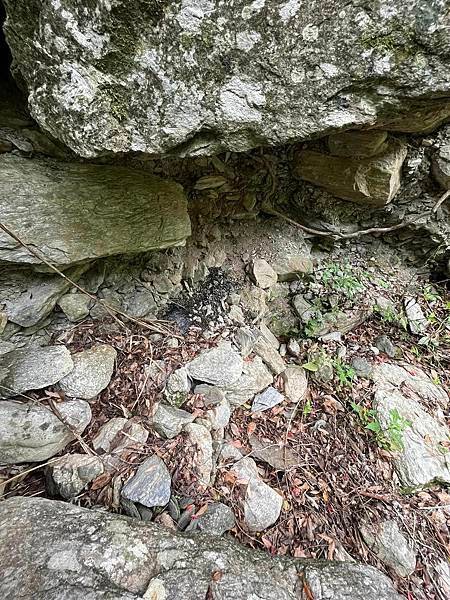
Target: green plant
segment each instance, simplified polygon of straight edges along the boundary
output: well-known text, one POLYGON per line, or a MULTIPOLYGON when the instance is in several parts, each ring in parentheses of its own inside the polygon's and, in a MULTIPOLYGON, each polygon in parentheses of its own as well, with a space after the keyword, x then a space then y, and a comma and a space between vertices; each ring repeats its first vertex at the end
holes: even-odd
POLYGON ((303 415, 304 416, 308 416, 312 411, 312 404, 310 399, 308 398, 306 401, 302 411, 303 415))
POLYGON ((333 291, 344 293, 347 297, 352 298, 365 289, 364 284, 354 274, 350 264, 339 265, 335 263, 329 263, 324 270, 322 274, 322 282, 333 291))
POLYGON ((346 386, 351 387, 353 381, 355 377, 356 373, 353 367, 345 363, 340 359, 334 359, 333 363, 339 382, 341 386, 346 386))
POLYGON ((350 404, 353 410, 357 415, 363 427, 377 435, 379 434, 382 435, 381 426, 376 416, 376 412, 375 411, 353 401, 350 404))
POLYGON ((405 315, 401 312, 397 312, 394 308, 389 307, 385 308, 375 305, 374 308, 374 313, 378 314, 382 320, 388 323, 393 324, 400 327, 406 331, 408 326, 408 322, 405 315))
POLYGON ((389 422, 387 430, 387 435, 390 443, 390 447, 389 449, 398 451, 402 450, 404 446, 403 441, 403 434, 407 427, 412 427, 412 422, 405 418, 399 413, 397 409, 391 409, 389 416, 389 422))
POLYGON ((389 414, 389 422, 386 431, 384 432, 378 419, 376 411, 351 401, 351 406, 353 410, 357 415, 364 429, 371 431, 374 435, 379 446, 387 450, 394 451, 399 451, 403 449, 403 436, 405 429, 413 424, 406 419, 399 413, 397 409, 392 409, 389 414))

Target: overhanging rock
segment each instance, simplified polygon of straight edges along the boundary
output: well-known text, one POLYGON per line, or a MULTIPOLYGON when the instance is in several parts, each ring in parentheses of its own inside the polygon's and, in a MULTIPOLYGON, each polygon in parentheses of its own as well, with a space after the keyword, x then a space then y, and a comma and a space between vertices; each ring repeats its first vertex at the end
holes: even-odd
MULTIPOLYGON (((183 188, 175 182, 161 179, 141 171, 112 166, 56 162, 49 160, 31 160, 12 155, 2 155, 0 159, 0 220, 26 244, 42 253, 46 259, 56 265, 65 266, 104 256, 127 253, 135 253, 182 244, 190 234, 190 222, 183 188)), ((0 260, 15 263, 38 263, 42 262, 2 230, 0 236, 0 260)))
POLYGON ((374 568, 354 563, 278 558, 240 546, 228 540, 200 534, 177 534, 168 529, 100 511, 83 509, 66 503, 36 498, 16 497, 0 503, 0 523, 2 534, 0 549, 0 590, 2 598, 32 598, 36 600, 59 600, 64 597, 73 600, 137 600, 141 598, 160 600, 199 600, 205 598, 216 600, 250 600, 254 598, 269 600, 307 600, 312 597, 334 600, 401 600, 388 579, 374 568))
POLYGON ((340 0, 301 2, 297 0, 242 0, 236 3, 219 0, 139 0, 91 1, 3 0, 7 10, 6 37, 12 51, 17 79, 28 87, 30 111, 39 124, 81 156, 90 157, 111 153, 137 151, 151 154, 184 156, 216 153, 223 150, 243 151, 261 145, 277 145, 321 136, 344 129, 376 126, 399 132, 428 132, 450 117, 449 20, 447 3, 442 0, 397 0, 362 3, 340 0))

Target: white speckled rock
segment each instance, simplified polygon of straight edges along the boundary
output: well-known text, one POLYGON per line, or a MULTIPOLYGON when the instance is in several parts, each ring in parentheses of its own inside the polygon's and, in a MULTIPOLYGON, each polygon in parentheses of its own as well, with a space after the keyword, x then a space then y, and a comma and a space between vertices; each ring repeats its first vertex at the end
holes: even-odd
POLYGON ((100 457, 81 454, 69 454, 62 457, 57 461, 48 466, 47 475, 48 486, 51 492, 59 495, 66 499, 70 499, 76 496, 92 481, 105 471, 100 457))
POLYGON ((89 399, 93 398, 109 385, 112 375, 116 356, 116 352, 114 348, 106 344, 104 345, 98 345, 73 355, 72 356, 74 367, 70 373, 60 380, 59 384, 62 390, 69 396, 85 399, 89 399))
POLYGON ((205 351, 198 356, 186 365, 187 371, 192 378, 200 381, 221 387, 228 386, 236 383, 241 375, 243 367, 243 361, 242 356, 233 349, 230 342, 223 342, 216 347, 205 351))
POLYGON ((282 375, 284 386, 284 391, 287 398, 292 402, 298 402, 306 395, 308 387, 308 382, 306 373, 302 366, 295 365, 289 365, 282 375))
POLYGON ((152 418, 152 427, 162 436, 169 439, 174 437, 180 433, 185 425, 193 421, 195 417, 190 413, 175 407, 159 404, 152 418))
POLYGON ((30 111, 41 127, 82 156, 91 157, 107 153, 138 152, 160 155, 187 155, 214 154, 225 150, 244 151, 257 146, 278 145, 317 137, 341 130, 378 126, 396 131, 428 131, 449 117, 450 76, 448 66, 449 43, 446 1, 396 0, 366 5, 345 0, 305 3, 294 1, 243 0, 238 3, 211 0, 152 2, 91 2, 80 5, 79 0, 52 1, 6 0, 6 33, 20 81, 27 87, 30 111))
POLYGON ((189 443, 194 447, 195 451, 193 462, 194 469, 197 471, 200 483, 204 485, 209 485, 213 468, 213 450, 211 434, 203 425, 196 423, 190 423, 185 426, 185 430, 188 435, 189 443))
POLYGON ((254 478, 249 481, 246 491, 244 503, 244 515, 245 521, 250 530, 256 532, 262 531, 275 523, 280 515, 283 502, 283 498, 278 493, 265 483, 258 479, 254 478))
MULTIPOLYGON (((0 401, 0 463, 12 464, 26 462, 37 462, 44 461, 56 454, 75 438, 73 434, 52 411, 49 407, 36 403, 20 403, 13 401, 0 401)), ((80 400, 73 400, 60 403, 56 406, 64 419, 80 434, 84 431, 91 419, 91 410, 87 402, 80 400)))
POLYGON ((367 523, 360 526, 360 530, 364 540, 369 547, 378 557, 386 565, 390 567, 401 577, 406 577, 410 575, 414 572, 416 565, 416 554, 412 542, 406 538, 400 530, 396 521, 392 520, 387 520, 376 525, 367 523))
POLYGON ((252 412, 256 412, 263 411, 270 409, 279 404, 285 399, 283 395, 277 390, 271 386, 263 392, 255 396, 252 406, 252 412))

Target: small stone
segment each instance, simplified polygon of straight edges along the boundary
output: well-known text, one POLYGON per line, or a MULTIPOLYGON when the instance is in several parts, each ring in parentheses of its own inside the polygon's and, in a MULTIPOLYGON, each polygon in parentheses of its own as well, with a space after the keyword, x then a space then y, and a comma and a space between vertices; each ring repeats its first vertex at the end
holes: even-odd
POLYGON ((220 451, 220 462, 235 462, 240 460, 243 456, 239 449, 234 446, 231 442, 225 442, 222 447, 220 451))
POLYGON ((422 309, 420 305, 415 298, 411 297, 406 297, 404 301, 405 310, 408 321, 409 327, 412 334, 420 335, 425 333, 428 325, 428 322, 423 313, 422 309))
POLYGON ((230 342, 222 342, 215 348, 203 352, 196 358, 186 365, 187 370, 190 376, 194 379, 222 387, 231 385, 237 382, 242 373, 243 365, 243 359, 236 351, 232 349, 230 342))
POLYGON ((297 280, 301 275, 310 274, 313 270, 313 262, 308 251, 308 253, 303 255, 301 254, 291 255, 285 256, 276 260, 273 265, 273 268, 277 274, 278 281, 283 282, 297 280))
MULTIPOLYGON (((20 403, 13 401, 0 401, 0 463, 10 464, 28 462, 38 462, 45 461, 59 452, 68 444, 75 439, 74 435, 49 407, 36 403, 20 403)), ((78 434, 81 434, 90 422, 92 414, 88 403, 82 400, 73 400, 59 403, 57 407, 62 416, 78 434)))
POLYGON ((207 511, 197 519, 197 529, 204 533, 216 536, 220 536, 235 526, 235 519, 233 511, 229 507, 222 503, 213 503, 208 506, 207 511))
POLYGON ((95 451, 100 455, 110 454, 119 455, 124 451, 130 449, 139 448, 146 443, 148 436, 148 432, 140 423, 120 417, 115 417, 106 422, 100 429, 92 441, 92 445, 95 451))
POLYGON ((228 315, 231 320, 242 325, 245 325, 245 318, 243 312, 241 308, 233 304, 230 308, 228 315))
POLYGON ((372 363, 365 358, 355 357, 352 361, 351 365, 355 371, 356 375, 360 377, 370 378, 372 373, 373 367, 372 363))
POLYGON ((211 477, 213 466, 213 460, 212 462, 213 453, 212 440, 211 435, 207 428, 197 423, 189 423, 185 428, 189 441, 196 449, 194 460, 194 466, 198 474, 200 483, 204 485, 210 485, 211 477))
POLYGON ((252 405, 252 412, 264 411, 272 408, 280 403, 285 399, 283 395, 270 385, 265 391, 260 394, 256 395, 252 405))
POLYGON ((5 397, 12 396, 36 389, 41 389, 57 383, 74 368, 74 363, 68 350, 64 345, 59 346, 33 347, 16 350, 8 353, 0 359, 0 367, 7 369, 9 373, 3 381, 0 396, 5 397))
POLYGON ((267 342, 276 350, 278 350, 280 345, 279 341, 272 331, 269 328, 264 322, 260 322, 259 329, 261 333, 267 342))
POLYGON ((233 464, 230 470, 232 472, 237 476, 240 483, 244 484, 248 484, 250 480, 255 478, 258 479, 260 478, 259 473, 257 466, 255 462, 251 457, 245 456, 233 464))
POLYGON ((393 358, 397 355, 397 349, 388 336, 384 335, 381 335, 376 338, 375 343, 376 347, 382 352, 383 352, 390 357, 393 358))
POLYGON ((205 405, 207 406, 220 404, 225 398, 224 392, 218 387, 206 384, 200 384, 195 387, 194 392, 195 394, 199 394, 203 396, 205 405))
POLYGON ((254 352, 261 357, 265 364, 267 365, 274 375, 278 375, 284 371, 286 367, 286 365, 283 359, 277 350, 267 341, 265 337, 261 336, 256 341, 254 348, 254 352))
POLYGON ((308 387, 308 379, 304 368, 296 365, 288 366, 282 375, 284 386, 284 392, 287 398, 292 402, 296 403, 302 400, 306 395, 308 387))
POLYGON ((152 427, 163 437, 169 439, 174 437, 181 433, 184 426, 194 420, 194 416, 190 413, 172 406, 168 406, 163 404, 159 404, 152 418, 152 427))
POLYGON ((387 132, 378 130, 371 130, 367 131, 351 131, 335 134, 328 137, 328 144, 330 153, 336 156, 359 158, 365 158, 373 156, 382 152, 386 149, 387 132))
POLYGON ((232 406, 240 406, 252 398, 259 392, 272 383, 273 377, 268 369, 263 363, 261 358, 258 356, 251 361, 244 363, 243 372, 240 378, 233 385, 224 387, 223 390, 228 400, 232 406))
POLYGON ((400 532, 397 522, 393 520, 389 520, 381 523, 376 527, 366 524, 362 525, 360 529, 363 539, 369 547, 383 563, 391 568, 401 577, 407 577, 413 573, 416 567, 416 553, 411 542, 400 532))
POLYGON ((221 402, 217 404, 212 408, 207 411, 205 417, 209 422, 212 430, 219 430, 228 426, 231 415, 231 408, 228 401, 225 397, 221 402))
POLYGON ((87 317, 93 304, 93 300, 85 294, 76 292, 78 293, 71 293, 63 295, 58 301, 58 305, 70 321, 75 322, 79 321, 87 317))
POLYGON ((280 515, 283 503, 283 498, 278 493, 265 483, 258 479, 254 478, 249 481, 246 491, 244 503, 244 519, 250 531, 257 532, 263 531, 275 523, 280 515))
POLYGON ((187 398, 191 388, 191 384, 188 371, 186 367, 180 367, 170 374, 166 382, 165 395, 166 399, 172 406, 179 407, 183 405, 187 398))
POLYGON ((141 504, 149 508, 156 506, 165 506, 169 501, 171 493, 171 476, 163 460, 156 455, 153 455, 142 463, 133 477, 126 483, 121 492, 122 497, 129 501, 141 504))
POLYGON ((256 259, 252 262, 250 275, 254 283, 263 289, 267 289, 276 284, 278 279, 277 273, 275 271, 266 260, 262 259, 256 259))
POLYGON ((317 314, 313 306, 310 302, 306 300, 302 294, 296 294, 293 299, 293 304, 295 311, 299 318, 302 323, 307 324, 317 314))
POLYGON ((338 343, 342 341, 342 333, 339 331, 334 331, 321 336, 319 339, 324 342, 330 342, 328 341, 338 342, 338 343))
POLYGON ((260 440, 255 436, 250 436, 249 439, 252 450, 252 455, 257 459, 265 462, 277 470, 285 470, 300 465, 300 459, 289 447, 284 447, 282 443, 277 444, 270 441, 265 442, 260 440))
POLYGON ((167 348, 172 348, 172 349, 180 347, 179 346, 179 340, 176 338, 170 338, 166 340, 166 344, 167 348))
POLYGON ((234 337, 234 341, 240 350, 240 352, 244 358, 245 358, 251 354, 257 341, 261 334, 259 330, 255 328, 245 327, 241 327, 235 332, 234 337))
POLYGON ((295 338, 290 338, 287 345, 287 353, 296 358, 299 357, 301 350, 300 345, 297 340, 293 339, 295 338))
POLYGON ((102 462, 98 457, 81 454, 69 454, 62 457, 56 462, 49 465, 47 472, 47 476, 50 488, 52 493, 57 494, 68 500, 75 497, 91 482, 97 477, 102 474, 104 470, 102 462))
POLYGON ((69 396, 85 399, 90 399, 96 396, 109 385, 113 373, 115 361, 117 354, 114 348, 109 345, 105 344, 94 346, 90 349, 72 355, 74 366, 73 370, 59 382, 61 389, 69 396))

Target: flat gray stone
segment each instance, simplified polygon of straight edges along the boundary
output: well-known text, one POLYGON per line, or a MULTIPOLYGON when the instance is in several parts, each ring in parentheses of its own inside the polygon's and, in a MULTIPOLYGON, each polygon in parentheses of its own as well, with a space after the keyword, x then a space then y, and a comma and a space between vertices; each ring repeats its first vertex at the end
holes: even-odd
MULTIPOLYGON (((0 196, 0 211, 2 218, 25 243, 40 249, 52 264, 63 266, 87 261, 94 258, 119 254, 143 252, 182 244, 190 234, 190 224, 183 188, 174 182, 161 179, 142 171, 113 166, 60 162, 36 159, 30 160, 12 155, 0 155, 0 178, 2 182, 2 192, 0 196)), ((38 264, 42 262, 2 231, 0 235, 0 259, 9 262, 38 264)))
POLYGON ((126 500, 144 505, 149 508, 156 506, 165 506, 169 501, 171 493, 171 477, 169 472, 163 461, 157 455, 153 455, 142 463, 135 474, 125 485, 122 489, 121 494, 126 500))
POLYGON ((280 515, 283 503, 283 498, 278 493, 265 483, 258 479, 254 478, 249 480, 246 490, 244 504, 244 519, 250 531, 255 532, 259 532, 265 530, 276 522, 280 515))
POLYGON ((8 369, 8 374, 3 381, 0 390, 0 396, 7 397, 23 393, 31 390, 44 388, 57 383, 73 369, 74 365, 69 351, 64 345, 57 346, 33 347, 16 350, 9 353, 0 359, 0 366, 8 369))
POLYGON ((170 406, 159 404, 152 418, 152 428, 156 430, 162 437, 170 439, 180 434, 184 426, 194 420, 194 416, 189 412, 170 406))
POLYGON ((282 443, 275 443, 258 439, 256 436, 250 436, 249 439, 252 450, 252 456, 259 460, 265 462, 274 468, 274 469, 284 471, 300 464, 300 459, 290 448, 286 447, 286 449, 282 443))
POLYGON ((253 349, 255 353, 261 357, 263 361, 274 375, 278 375, 286 369, 286 364, 276 348, 275 349, 262 334, 256 341, 253 349))
MULTIPOLYGON (((0 401, 0 463, 10 464, 28 462, 40 462, 49 459, 60 451, 75 438, 73 434, 53 412, 50 408, 38 403, 21 403, 13 401, 0 401)), ((65 420, 80 434, 84 431, 91 419, 91 410, 87 402, 80 399, 58 403, 57 408, 65 420)))
POLYGON ((416 552, 412 543, 400 530, 396 521, 392 520, 388 520, 380 523, 376 526, 372 524, 363 524, 360 528, 361 533, 364 540, 369 547, 385 565, 391 568, 401 577, 407 577, 413 573, 416 567, 416 552))
POLYGON ((389 337, 385 335, 381 335, 376 338, 375 343, 376 348, 390 357, 393 358, 397 355, 397 349, 389 337))
POLYGON ((3 542, 0 546, 0 560, 3 575, 0 581, 0 595, 4 598, 41 598, 47 600, 59 600, 64 597, 75 600, 138 600, 143 598, 196 600, 206 597, 210 588, 217 599, 251 600, 256 596, 267 600, 298 600, 298 583, 303 580, 318 600, 326 589, 327 600, 401 600, 389 579, 372 567, 355 563, 275 557, 246 547, 228 539, 198 534, 176 533, 167 528, 103 511, 84 509, 69 503, 40 498, 14 497, 0 503, 0 528, 3 542), (222 577, 213 577, 220 570, 222 577))
POLYGON ((211 429, 215 431, 223 429, 227 427, 229 423, 231 415, 231 408, 228 400, 224 397, 220 403, 216 404, 210 408, 206 411, 205 418, 210 424, 211 429))
POLYGON ((66 294, 58 299, 58 305, 70 321, 75 322, 79 321, 87 317, 94 302, 89 296, 80 292, 76 292, 74 293, 66 294))
POLYGON ((210 406, 219 404, 225 399, 225 395, 223 391, 218 387, 206 384, 200 384, 195 387, 194 392, 196 394, 203 395, 204 404, 209 407, 210 406))
POLYGON ((197 529, 203 533, 215 536, 220 536, 235 526, 235 519, 233 511, 229 507, 222 503, 213 503, 208 506, 207 510, 197 521, 197 529))
POLYGON ((107 387, 110 382, 113 373, 115 361, 117 354, 114 348, 105 344, 94 346, 91 348, 72 355, 74 366, 73 370, 59 382, 61 389, 69 396, 85 399, 91 399, 98 395, 101 391, 107 387))
POLYGON ((282 378, 284 386, 284 392, 286 397, 292 402, 297 403, 305 397, 308 389, 308 381, 306 373, 303 367, 295 365, 289 365, 282 374, 282 378))
POLYGON ((404 301, 405 310, 408 321, 409 327, 412 334, 420 335, 424 334, 428 326, 428 322, 426 318, 420 305, 416 299, 412 297, 406 297, 404 301))
POLYGON ((243 365, 243 359, 231 346, 231 342, 222 342, 215 348, 203 352, 197 357, 186 365, 187 371, 192 378, 200 381, 221 387, 232 385, 237 382, 242 373, 243 365))
POLYGON ((273 264, 273 268, 277 274, 278 281, 282 282, 289 281, 294 281, 300 278, 300 277, 313 271, 313 262, 309 253, 305 251, 305 254, 287 254, 282 257, 278 257, 273 264))
POLYGON ((68 500, 75 497, 82 492, 85 487, 97 477, 102 474, 104 470, 102 462, 97 456, 91 456, 83 454, 69 454, 62 457, 58 461, 53 463, 47 467, 47 477, 49 484, 50 491, 54 494, 58 494, 68 500))
POLYGON ((188 436, 189 443, 195 448, 195 452, 193 462, 193 466, 198 475, 199 481, 202 485, 209 485, 211 481, 211 476, 213 468, 213 448, 211 435, 207 428, 200 424, 196 423, 189 423, 184 428, 188 436))
POLYGON ((256 395, 252 405, 252 412, 256 412, 268 410, 281 403, 285 398, 279 391, 274 388, 270 386, 265 391, 260 394, 256 395))
POLYGON ((273 382, 273 376, 263 362, 261 358, 257 356, 251 361, 243 363, 243 373, 233 385, 225 386, 222 388, 231 406, 240 406, 254 397, 254 396, 273 382))
POLYGON ((261 333, 258 329, 247 327, 241 327, 235 332, 234 337, 234 341, 240 351, 241 355, 245 358, 251 354, 258 339, 261 335, 261 333))
POLYGON ((258 286, 263 289, 267 289, 276 284, 278 279, 277 274, 275 271, 267 261, 263 259, 255 259, 251 265, 251 269, 250 274, 253 281, 258 286))

